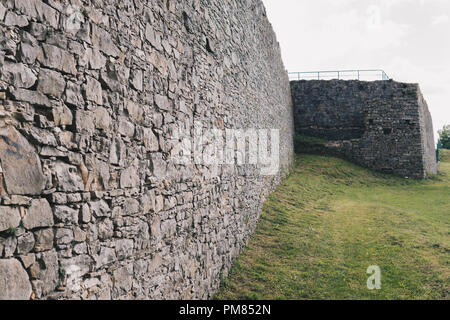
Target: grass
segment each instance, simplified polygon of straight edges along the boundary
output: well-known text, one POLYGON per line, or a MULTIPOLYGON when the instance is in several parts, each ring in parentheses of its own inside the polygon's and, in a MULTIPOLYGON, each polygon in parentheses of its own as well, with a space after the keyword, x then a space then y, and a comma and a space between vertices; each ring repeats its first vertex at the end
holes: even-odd
POLYGON ((294 138, 294 148, 297 153, 321 154, 327 154, 328 150, 327 145, 328 141, 324 139, 297 134, 294 138))
POLYGON ((450 162, 450 149, 440 149, 439 153, 440 161, 445 162, 450 162))
POLYGON ((408 180, 370 171, 336 158, 317 155, 298 155, 294 170, 279 188, 267 200, 257 229, 243 253, 235 262, 228 277, 224 278, 216 299, 450 299, 450 162, 441 162, 440 174, 426 181, 408 180), (368 290, 366 269, 374 264, 381 268, 381 290, 368 290))
POLYGON ((328 140, 320 138, 297 134, 296 136, 295 134, 294 140, 297 142, 314 144, 325 145, 328 143, 328 140))

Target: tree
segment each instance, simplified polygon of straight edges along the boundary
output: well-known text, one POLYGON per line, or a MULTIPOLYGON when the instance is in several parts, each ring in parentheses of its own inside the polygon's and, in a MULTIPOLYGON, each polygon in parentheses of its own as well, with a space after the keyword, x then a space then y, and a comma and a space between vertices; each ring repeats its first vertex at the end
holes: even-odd
POLYGON ((450 125, 445 125, 442 130, 439 130, 438 132, 440 137, 440 141, 442 145, 442 148, 449 149, 450 149, 450 125))

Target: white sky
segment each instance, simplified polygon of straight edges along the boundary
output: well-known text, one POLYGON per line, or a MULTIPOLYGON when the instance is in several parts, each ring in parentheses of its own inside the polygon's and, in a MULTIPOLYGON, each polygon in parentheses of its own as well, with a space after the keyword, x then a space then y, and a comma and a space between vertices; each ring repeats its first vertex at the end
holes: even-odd
POLYGON ((399 82, 419 83, 432 114, 435 132, 446 124, 450 124, 450 0, 263 0, 280 44, 285 65, 289 72, 304 71, 358 69, 384 69, 389 76, 399 82))

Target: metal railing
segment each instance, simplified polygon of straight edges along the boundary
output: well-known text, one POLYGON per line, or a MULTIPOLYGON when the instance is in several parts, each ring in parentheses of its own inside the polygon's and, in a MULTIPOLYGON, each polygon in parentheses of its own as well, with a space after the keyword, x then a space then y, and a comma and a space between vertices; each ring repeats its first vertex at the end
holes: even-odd
POLYGON ((383 80, 391 80, 388 76, 383 70, 379 69, 372 70, 348 70, 326 71, 320 71, 298 72, 289 72, 289 81, 300 80, 331 80, 335 79, 342 80, 364 80, 368 81, 383 80))

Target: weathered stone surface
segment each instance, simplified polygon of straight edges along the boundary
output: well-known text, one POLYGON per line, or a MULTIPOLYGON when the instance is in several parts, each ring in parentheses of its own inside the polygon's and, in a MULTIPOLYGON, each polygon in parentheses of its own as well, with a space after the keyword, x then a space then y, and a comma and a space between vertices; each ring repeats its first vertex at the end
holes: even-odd
POLYGON ((34 231, 35 239, 35 246, 34 250, 37 252, 45 251, 50 250, 53 248, 53 242, 54 234, 52 229, 48 228, 46 229, 41 229, 35 232, 34 231))
POLYGON ((74 57, 68 52, 53 45, 45 44, 45 42, 42 46, 43 51, 38 55, 37 59, 46 67, 56 69, 63 72, 70 74, 76 75, 77 71, 76 67, 76 63, 74 57))
POLYGON ((136 168, 132 167, 123 170, 120 176, 120 187, 123 188, 130 188, 137 187, 139 184, 139 177, 136 168))
POLYGON ((130 100, 126 99, 124 103, 124 106, 131 120, 132 120, 137 123, 141 123, 144 119, 144 111, 142 107, 138 104, 130 100))
POLYGON ((114 43, 112 39, 111 34, 109 33, 105 30, 93 24, 92 25, 92 42, 94 46, 107 55, 109 55, 115 57, 119 56, 120 52, 120 51, 114 43))
POLYGON ((39 80, 37 90, 45 94, 51 95, 55 97, 60 98, 65 88, 65 81, 63 76, 59 73, 55 71, 47 69, 41 68, 39 75, 39 80))
POLYGON ((113 276, 115 289, 118 295, 122 295, 126 294, 130 291, 132 287, 133 277, 133 266, 134 265, 130 264, 128 265, 120 268, 114 271, 113 276))
POLYGON ((55 172, 57 181, 57 186, 58 190, 63 191, 71 192, 82 191, 84 190, 84 184, 80 173, 77 167, 61 162, 57 162, 54 167, 55 172))
POLYGON ((40 160, 34 149, 24 137, 15 129, 9 126, 9 127, 0 128, 0 158, 4 176, 4 180, 8 193, 20 195, 39 195, 44 188, 44 177, 42 171, 40 160))
POLYGON ((47 24, 48 24, 54 28, 58 28, 58 12, 54 9, 40 0, 14 0, 15 8, 24 14, 28 16, 36 19, 47 24))
POLYGON ((74 237, 74 241, 79 243, 80 242, 85 242, 86 240, 86 232, 82 230, 82 229, 78 227, 74 227, 73 230, 74 237))
POLYGON ((144 128, 144 144, 147 150, 153 152, 155 152, 159 150, 159 143, 157 138, 153 132, 150 128, 144 128))
POLYGON ((29 280, 28 275, 20 263, 17 259, 0 259, 0 300, 26 300, 30 298, 32 292, 32 288, 29 280))
POLYGON ((104 132, 109 132, 111 124, 111 117, 109 113, 106 108, 101 107, 97 107, 94 112, 95 126, 99 129, 106 131, 104 132))
POLYGON ((3 5, 4 4, 0 3, 0 20, 3 20, 5 16, 7 10, 6 9, 3 5))
POLYGON ((58 228, 56 231, 55 236, 55 240, 57 245, 66 245, 71 243, 74 239, 74 234, 72 230, 71 229, 63 228, 58 228))
MULTIPOLYGON (((91 212, 88 204, 84 203, 81 210, 81 222, 84 223, 89 223, 91 220, 91 212)), ((109 208, 108 209, 109 211, 109 208)))
POLYGON ((11 90, 11 94, 16 100, 23 101, 27 102, 31 104, 38 105, 50 108, 52 105, 49 99, 43 94, 39 92, 30 90, 22 89, 14 89, 16 90, 11 90))
POLYGON ((55 209, 54 214, 57 221, 65 223, 66 225, 71 224, 77 224, 78 222, 79 211, 71 208, 67 206, 55 206, 55 209))
POLYGON ((167 164, 163 157, 161 153, 155 153, 151 155, 151 157, 152 171, 154 176, 158 178, 163 178, 166 176, 167 168, 167 164))
POLYGON ((94 133, 95 129, 95 117, 92 111, 77 110, 75 114, 75 123, 78 131, 84 133, 91 135, 94 133))
POLYGON ((11 11, 8 11, 6 14, 5 21, 5 25, 8 26, 14 26, 23 27, 28 26, 29 22, 26 16, 20 15, 17 14, 11 11))
POLYGON ((21 219, 20 214, 18 209, 16 208, 5 206, 0 206, 0 232, 7 230, 11 228, 15 228, 18 227, 21 219))
POLYGON ((20 56, 22 60, 23 63, 30 64, 34 64, 41 50, 41 49, 38 42, 32 35, 27 32, 23 31, 21 34, 20 52, 20 56))
POLYGON ((106 64, 106 59, 101 52, 97 49, 96 48, 92 49, 89 48, 87 51, 88 59, 90 68, 95 70, 102 69, 106 64))
POLYGON ((17 253, 23 255, 21 254, 26 254, 33 250, 33 249, 35 245, 35 240, 33 235, 31 232, 27 232, 17 238, 17 253))
POLYGON ((151 44, 154 48, 160 51, 164 49, 163 48, 161 44, 161 39, 160 35, 155 32, 153 28, 150 24, 147 24, 146 27, 145 32, 145 36, 146 38, 151 44))
POLYGON ((118 239, 120 240, 116 240, 115 245, 116 254, 118 259, 121 260, 131 257, 133 253, 133 240, 129 239, 118 239))
POLYGON ((167 96, 164 96, 157 94, 155 96, 155 102, 159 109, 164 110, 169 110, 169 102, 167 96))
POLYGON ((56 126, 68 126, 72 125, 73 121, 73 115, 71 111, 68 107, 64 105, 60 105, 53 108, 52 110, 54 122, 56 126))
POLYGON ((121 118, 119 121, 119 125, 118 132, 122 135, 126 137, 132 138, 134 136, 135 132, 135 127, 133 123, 127 120, 125 119, 127 118, 121 118))
POLYGON ((5 62, 2 67, 1 80, 7 81, 13 85, 18 88, 29 88, 33 86, 36 82, 37 78, 30 68, 25 65, 21 63, 17 63, 5 62))
POLYGON ((139 91, 142 91, 143 89, 143 75, 141 70, 134 70, 131 72, 131 76, 130 81, 133 88, 139 91))
POLYGON ((87 82, 85 86, 86 98, 89 102, 90 101, 97 103, 98 105, 102 105, 103 104, 102 91, 101 85, 96 79, 89 77, 87 77, 87 82))
MULTIPOLYGON (((51 131, 46 130, 33 127, 30 131, 30 134, 36 142, 40 145, 42 145, 57 146, 57 142, 55 137, 51 131)), ((44 127, 47 123, 46 119, 41 119, 44 124, 44 127)))
POLYGON ((82 107, 84 104, 84 100, 81 91, 80 86, 73 82, 69 81, 67 84, 65 93, 66 97, 66 101, 67 103, 78 107, 82 107))
POLYGON ((51 208, 47 200, 45 199, 35 199, 31 201, 31 205, 27 213, 23 219, 23 223, 25 228, 29 230, 39 227, 48 227, 53 226, 53 216, 51 208))
POLYGON ((55 249, 50 251, 44 252, 36 255, 36 262, 29 268, 32 279, 38 279, 32 281, 33 289, 36 294, 37 298, 47 295, 53 291, 54 291, 59 281, 58 269, 59 269, 58 263, 58 259, 57 254, 55 249))
MULTIPOLYGON (((8 258, 13 257, 13 256, 16 251, 17 245, 17 239, 15 236, 11 235, 6 238, 7 239, 0 237, 0 247, 2 254, 3 258, 8 258)), ((15 232, 13 231, 15 230, 10 230, 11 231, 15 232)))
POLYGON ((101 221, 98 223, 98 236, 100 240, 106 240, 112 238, 114 233, 114 227, 112 222, 110 219, 106 219, 101 221))
POLYGON ((30 267, 35 261, 35 254, 31 253, 30 254, 22 255, 20 256, 20 260, 21 260, 23 265, 26 269, 30 267))
POLYGON ((75 257, 61 260, 60 264, 62 270, 64 270, 66 285, 69 289, 76 292, 80 290, 80 286, 82 279, 82 277, 86 274, 91 270, 92 260, 88 255, 80 255, 75 257))
POLYGON ((91 202, 90 205, 91 209, 93 214, 96 218, 107 217, 111 215, 111 212, 109 207, 107 203, 103 200, 98 200, 100 201, 91 202))
POLYGON ((102 247, 99 254, 95 257, 94 257, 97 269, 98 268, 99 268, 109 264, 115 261, 116 257, 114 249, 106 247, 102 247))

